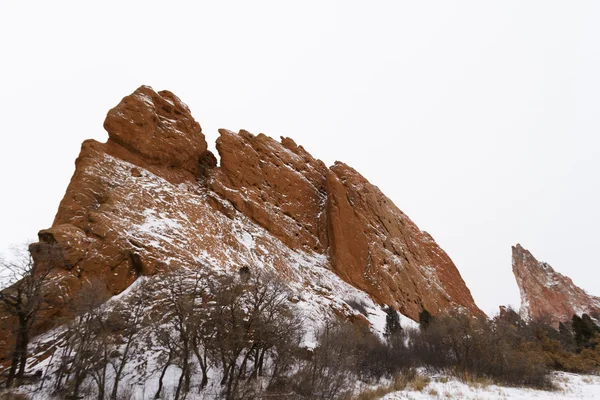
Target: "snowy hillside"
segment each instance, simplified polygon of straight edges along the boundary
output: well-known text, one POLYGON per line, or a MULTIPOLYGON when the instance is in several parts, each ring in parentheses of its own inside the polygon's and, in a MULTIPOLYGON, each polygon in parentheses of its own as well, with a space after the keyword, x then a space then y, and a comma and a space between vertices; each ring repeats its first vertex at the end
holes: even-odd
POLYGON ((544 391, 521 388, 502 387, 494 385, 484 386, 476 384, 469 385, 452 378, 436 375, 430 377, 431 381, 420 391, 409 389, 405 391, 392 393, 384 396, 382 400, 425 400, 444 399, 467 400, 529 400, 534 399, 543 400, 576 399, 580 400, 589 399, 600 399, 600 377, 591 375, 579 375, 564 373, 555 373, 554 380, 559 387, 557 391, 544 391))

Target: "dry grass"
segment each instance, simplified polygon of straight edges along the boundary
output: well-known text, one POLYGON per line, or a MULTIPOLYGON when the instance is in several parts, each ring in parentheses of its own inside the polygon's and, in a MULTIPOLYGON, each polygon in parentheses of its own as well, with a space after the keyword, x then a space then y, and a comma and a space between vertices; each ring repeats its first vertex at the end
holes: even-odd
POLYGON ((390 391, 389 386, 384 386, 373 389, 368 389, 361 392, 356 399, 359 400, 374 400, 379 399, 389 393, 393 392, 395 390, 391 390, 390 391))
POLYGON ((21 393, 4 392, 1 392, 0 395, 0 400, 28 400, 31 398, 26 395, 21 393))
POLYGON ((483 376, 478 376, 466 373, 458 377, 459 379, 470 387, 479 389, 486 388, 495 383, 491 379, 483 376))
POLYGON ((430 380, 428 377, 418 374, 417 371, 410 369, 401 374, 396 376, 390 384, 372 389, 368 389, 361 392, 355 400, 372 400, 379 399, 387 394, 394 392, 402 391, 408 388, 417 391, 421 391, 429 384, 430 380))
POLYGON ((422 375, 417 374, 411 382, 409 382, 409 385, 412 390, 419 391, 423 391, 423 390, 430 382, 430 378, 422 375))

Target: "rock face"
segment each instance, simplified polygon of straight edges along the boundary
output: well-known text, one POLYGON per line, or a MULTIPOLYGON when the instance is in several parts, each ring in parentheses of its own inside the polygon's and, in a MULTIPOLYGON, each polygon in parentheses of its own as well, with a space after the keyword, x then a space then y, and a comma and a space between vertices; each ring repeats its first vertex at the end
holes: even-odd
POLYGON ((513 272, 520 290, 521 298, 521 306, 520 311, 521 317, 535 319, 544 316, 549 316, 557 327, 559 322, 570 320, 574 314, 580 315, 584 313, 593 314, 600 312, 600 298, 588 294, 582 289, 576 286, 571 279, 555 271, 548 263, 537 261, 530 252, 518 244, 512 247, 512 260, 513 272))
POLYGON ((209 188, 223 198, 227 200, 238 210, 249 217, 281 240, 290 248, 323 253, 327 250, 328 242, 325 209, 326 196, 325 187, 325 177, 328 169, 323 162, 315 159, 291 139, 284 137, 280 143, 262 134, 255 136, 245 131, 235 133, 221 129, 217 144, 217 148, 221 160, 220 167, 212 171, 209 188))
POLYGON ((329 170, 327 176, 327 211, 331 261, 334 271, 343 279, 374 297, 378 302, 395 306, 401 313, 418 321, 418 313, 425 309, 434 314, 448 310, 459 305, 475 315, 480 313, 453 262, 428 233, 422 231, 379 190, 352 168, 337 161, 329 170))
POLYGON ((107 297, 121 292, 140 276, 154 274, 166 269, 207 265, 216 271, 244 268, 275 268, 292 283, 319 293, 330 303, 335 303, 330 284, 321 284, 320 279, 333 271, 344 281, 365 292, 378 303, 393 305, 403 314, 415 320, 424 308, 434 314, 453 309, 463 309, 481 315, 458 271, 448 256, 427 233, 422 231, 379 190, 353 169, 340 162, 328 168, 291 139, 285 137, 279 142, 265 135, 221 130, 217 145, 221 165, 209 151, 200 126, 192 117, 187 106, 169 91, 157 92, 143 85, 108 112, 104 126, 110 136, 105 144, 90 140, 83 143, 74 173, 51 228, 39 232, 40 243, 59 244, 64 256, 61 272, 64 282, 61 296, 67 298, 89 282, 103 281, 107 297))

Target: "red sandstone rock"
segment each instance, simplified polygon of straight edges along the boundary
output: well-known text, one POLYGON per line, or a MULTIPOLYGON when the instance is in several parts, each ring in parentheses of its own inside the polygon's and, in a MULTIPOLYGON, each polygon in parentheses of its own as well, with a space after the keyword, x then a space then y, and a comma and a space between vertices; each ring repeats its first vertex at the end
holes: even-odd
POLYGON ((193 118, 188 107, 169 91, 154 92, 149 86, 142 86, 132 94, 126 97, 114 108, 109 111, 103 126, 109 134, 109 142, 114 142, 144 159, 151 165, 159 165, 172 168, 180 168, 195 173, 199 173, 199 159, 208 148, 200 126, 193 118))
POLYGON ((232 203, 235 208, 252 219, 294 249, 313 250, 320 253, 326 252, 328 242, 324 209, 326 196, 325 191, 325 179, 327 168, 324 163, 314 158, 290 139, 282 139, 282 144, 263 134, 255 136, 244 130, 237 134, 226 130, 219 130, 221 135, 217 141, 217 147, 221 160, 221 165, 214 173, 210 186, 212 190, 232 203))
POLYGON ((463 309, 481 315, 458 271, 448 256, 427 233, 422 231, 374 186, 353 169, 341 163, 328 168, 291 139, 283 138, 280 143, 267 136, 221 130, 217 145, 221 161, 219 166, 207 146, 199 124, 193 119, 188 108, 169 91, 156 92, 144 85, 109 111, 104 125, 110 136, 106 144, 90 140, 83 143, 74 173, 51 228, 39 232, 40 243, 57 243, 62 249, 63 258, 58 276, 65 282, 60 297, 65 300, 87 282, 103 281, 107 297, 121 292, 140 276, 158 273, 167 268, 193 267, 200 264, 209 265, 216 270, 237 270, 242 267, 276 269, 293 284, 335 303, 333 288, 321 284, 320 279, 332 270, 345 281, 369 294, 377 302, 394 306, 405 315, 416 320, 424 308, 435 314, 451 309, 463 309))
MULTIPOLYGON (((77 162, 77 168, 57 214, 53 227, 40 233, 40 240, 54 240, 63 246, 69 271, 81 279, 105 277, 108 293, 119 293, 141 274, 152 274, 169 264, 184 265, 196 262, 194 255, 206 251, 215 259, 232 266, 230 250, 239 251, 235 237, 227 238, 225 222, 218 220, 223 215, 232 220, 238 212, 264 229, 290 249, 327 256, 327 263, 343 279, 368 293, 380 303, 391 304, 415 320, 423 307, 435 314, 451 308, 464 308, 473 313, 480 313, 458 271, 448 256, 427 233, 423 232, 384 195, 353 169, 339 162, 330 169, 287 137, 278 142, 262 134, 255 136, 245 131, 235 133, 221 129, 217 145, 222 164, 217 168, 214 156, 208 152, 204 136, 185 105, 169 91, 155 92, 145 85, 122 100, 118 106, 109 111, 105 123, 110 138, 106 144, 86 140, 77 162), (156 247, 144 242, 144 235, 131 233, 145 225, 160 224, 148 217, 168 219, 181 226, 180 215, 188 226, 174 239, 172 227, 160 225, 169 233, 156 247), (199 175, 206 175, 206 181, 198 181, 199 175)), ((289 260, 277 261, 278 268, 287 269, 289 260)), ((269 243, 270 252, 276 253, 277 243, 269 243)))
POLYGON ((588 294, 582 289, 575 285, 570 278, 555 271, 549 264, 536 260, 533 255, 519 244, 512 248, 512 260, 513 272, 520 290, 521 298, 521 306, 520 311, 521 317, 535 319, 545 316, 549 317, 557 327, 559 322, 570 320, 575 313, 580 316, 584 313, 592 314, 600 312, 600 298, 588 294))

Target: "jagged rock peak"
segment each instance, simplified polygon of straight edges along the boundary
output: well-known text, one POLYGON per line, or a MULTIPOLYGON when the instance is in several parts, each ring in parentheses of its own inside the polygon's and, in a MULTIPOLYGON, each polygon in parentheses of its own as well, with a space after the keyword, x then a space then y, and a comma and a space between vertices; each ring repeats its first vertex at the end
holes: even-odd
POLYGON ((547 263, 539 261, 527 250, 519 244, 512 247, 512 268, 521 294, 521 306, 520 311, 521 317, 528 319, 535 319, 548 316, 557 327, 559 322, 570 320, 574 314, 580 315, 584 313, 593 314, 600 312, 600 298, 588 294, 582 289, 575 285, 570 278, 557 272, 547 263))

